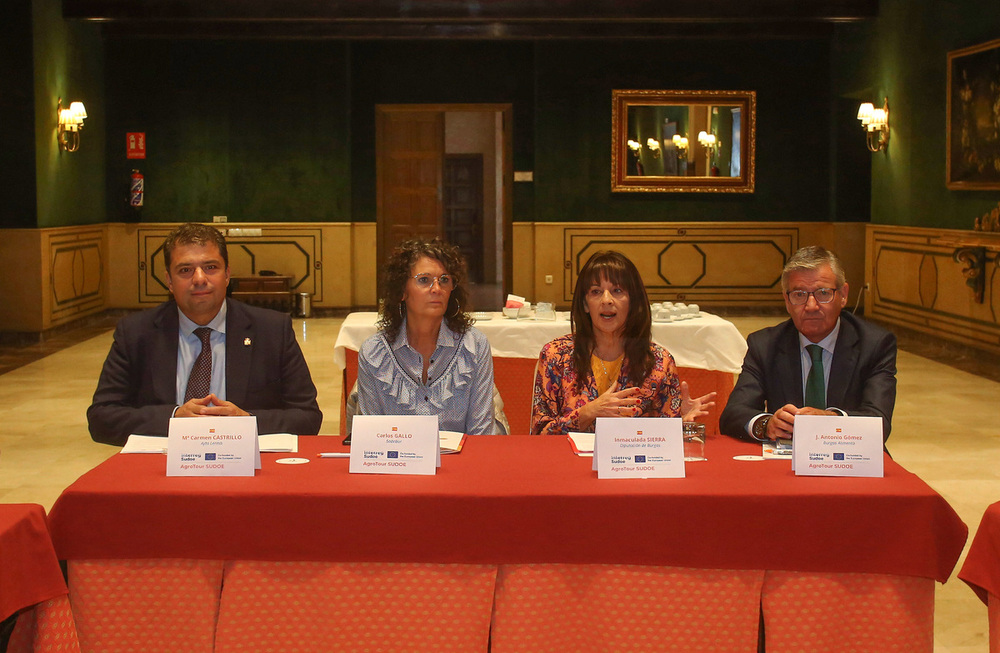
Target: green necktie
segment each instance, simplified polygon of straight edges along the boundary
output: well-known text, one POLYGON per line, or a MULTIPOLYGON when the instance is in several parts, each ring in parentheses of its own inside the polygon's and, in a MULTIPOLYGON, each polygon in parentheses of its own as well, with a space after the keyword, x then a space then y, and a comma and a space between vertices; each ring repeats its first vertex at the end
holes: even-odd
POLYGON ((826 409, 826 398, 824 372, 822 358, 823 349, 819 345, 811 344, 806 347, 812 359, 812 364, 807 378, 805 390, 805 405, 811 407, 822 409, 826 409))

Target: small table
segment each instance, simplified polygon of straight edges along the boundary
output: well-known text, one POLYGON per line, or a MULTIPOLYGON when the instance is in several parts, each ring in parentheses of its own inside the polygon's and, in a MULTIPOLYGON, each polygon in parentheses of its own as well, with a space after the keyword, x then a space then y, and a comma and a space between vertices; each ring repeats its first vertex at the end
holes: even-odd
POLYGON ((291 287, 292 276, 274 275, 256 275, 252 276, 232 276, 230 280, 231 296, 235 299, 254 305, 290 313, 293 307, 293 298, 291 287))
POLYGON ((48 646, 35 644, 47 638, 38 636, 40 631, 55 627, 60 631, 61 651, 79 650, 68 600, 68 590, 51 541, 43 507, 36 504, 0 504, 0 620, 17 619, 8 650, 15 651, 33 650, 37 651, 48 650, 48 646))
POLYGON ((1000 501, 992 504, 986 509, 958 577, 967 583, 988 608, 989 632, 989 653, 1000 653, 1000 501))
MULTIPOLYGON (((713 391, 717 393, 716 406, 705 421, 707 433, 718 433, 718 418, 733 387, 734 374, 740 371, 747 346, 745 339, 731 322, 712 314, 702 312, 699 317, 675 322, 652 322, 652 336, 654 341, 668 350, 674 358, 681 380, 689 383, 693 397, 713 391)), ((542 347, 553 339, 572 332, 568 313, 558 312, 556 320, 516 319, 505 318, 502 313, 486 313, 487 319, 477 319, 475 326, 489 339, 494 359, 494 380, 505 405, 505 411, 513 433, 529 433, 535 366, 542 347)), ((376 332, 377 312, 356 312, 348 315, 343 322, 334 347, 334 361, 344 372, 341 412, 341 434, 346 435, 345 400, 357 377, 357 352, 364 341, 376 332)))

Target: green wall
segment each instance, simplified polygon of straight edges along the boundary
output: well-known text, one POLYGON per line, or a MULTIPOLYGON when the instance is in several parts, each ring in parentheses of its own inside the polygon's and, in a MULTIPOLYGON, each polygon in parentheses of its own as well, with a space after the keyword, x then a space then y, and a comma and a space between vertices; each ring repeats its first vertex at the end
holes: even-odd
POLYGON ((35 227, 35 183, 34 164, 35 158, 33 130, 33 83, 31 27, 31 0, 8 0, 0 4, 0 74, 0 161, 0 226, 17 227, 35 227))
POLYGON ((946 52, 1000 37, 1000 14, 993 1, 882 0, 878 20, 835 28, 831 37, 661 40, 405 41, 134 39, 102 36, 95 25, 62 21, 59 0, 8 0, 1 11, 0 116, 5 123, 2 159, 7 202, 0 209, 0 226, 51 226, 140 219, 146 221, 205 220, 224 213, 233 221, 375 221, 374 107, 382 103, 512 103, 515 170, 532 170, 535 181, 514 185, 515 221, 825 220, 965 228, 997 203, 998 192, 948 191, 944 184, 946 52), (757 92, 757 187, 752 195, 610 193, 610 96, 614 88, 751 89, 757 92), (869 155, 855 116, 858 101, 890 97, 892 141, 887 154, 869 155), (55 143, 55 101, 57 97, 85 100, 90 114, 80 153, 60 153, 55 143), (147 177, 146 207, 138 214, 127 207, 128 175, 134 163, 124 157, 125 132, 146 131, 149 157, 136 165, 147 177), (24 54, 29 20, 33 56, 24 54))
POLYGON ((110 220, 163 222, 170 221, 211 221, 213 215, 227 215, 230 221, 308 221, 327 222, 350 220, 351 169, 349 164, 350 118, 347 47, 343 42, 171 41, 116 40, 108 43, 108 81, 107 210, 110 220), (145 175, 145 207, 137 214, 128 205, 129 178, 133 166, 145 175), (127 132, 145 132, 147 149, 146 160, 128 160, 124 152, 127 132))
POLYGON ((95 25, 63 21, 61 17, 61 3, 57 0, 33 0, 34 152, 34 169, 36 184, 36 224, 26 226, 51 227, 105 222, 106 218, 103 186, 105 174, 104 91, 104 68, 103 45, 99 30, 95 25), (81 133, 81 147, 76 153, 61 151, 56 140, 57 102, 60 97, 65 101, 84 101, 89 116, 81 133))
POLYGON ((223 213, 234 221, 301 220, 308 221, 375 221, 374 113, 376 104, 461 103, 512 103, 515 169, 534 171, 534 182, 515 184, 514 219, 519 221, 692 220, 800 220, 867 219, 867 215, 836 215, 827 200, 835 192, 848 194, 857 187, 834 189, 830 113, 830 40, 804 39, 725 41, 406 41, 339 42, 331 41, 142 41, 121 38, 108 44, 108 212, 112 219, 140 219, 124 207, 129 169, 120 145, 127 131, 146 131, 149 153, 141 167, 148 187, 142 221, 204 220, 223 213), (616 88, 751 89, 758 91, 757 191, 752 195, 611 194, 610 189, 611 91, 616 88))
POLYGON ((541 221, 668 220, 841 220, 830 211, 831 175, 829 113, 829 43, 824 39, 788 40, 705 41, 553 42, 539 45, 536 162, 536 219, 541 221), (754 194, 636 194, 610 193, 611 90, 616 88, 713 89, 752 90, 757 92, 756 189, 754 194))
MULTIPOLYGON (((926 227, 971 229, 975 218, 996 207, 1000 197, 1000 191, 960 191, 947 189, 945 184, 947 52, 1000 39, 1000 7, 995 0, 881 0, 879 19, 861 28, 843 28, 839 41, 858 44, 854 49, 844 49, 837 57, 841 95, 878 102, 888 95, 890 107, 890 144, 887 152, 873 155, 871 189, 871 218, 874 223, 926 227)), ((857 126, 859 144, 863 138, 857 126)))

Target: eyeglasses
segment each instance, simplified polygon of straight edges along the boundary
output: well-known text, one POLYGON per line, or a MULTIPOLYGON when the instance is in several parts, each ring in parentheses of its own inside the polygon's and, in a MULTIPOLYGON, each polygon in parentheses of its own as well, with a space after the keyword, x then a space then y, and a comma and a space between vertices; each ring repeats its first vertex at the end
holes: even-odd
POLYGON ((437 277, 427 274, 419 274, 412 277, 415 281, 418 287, 422 289, 428 289, 432 287, 434 282, 437 281, 439 287, 443 290, 450 290, 455 286, 454 277, 448 274, 443 274, 437 277))
POLYGON ((803 305, 807 303, 810 295, 814 297, 819 304, 827 304, 834 300, 838 289, 834 288, 820 288, 814 291, 794 290, 786 293, 789 303, 793 305, 803 305))

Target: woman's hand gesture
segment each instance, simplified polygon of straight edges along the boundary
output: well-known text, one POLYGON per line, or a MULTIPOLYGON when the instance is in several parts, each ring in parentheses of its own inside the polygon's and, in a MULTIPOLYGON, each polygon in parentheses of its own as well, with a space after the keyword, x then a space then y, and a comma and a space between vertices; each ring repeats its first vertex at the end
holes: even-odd
POLYGON ((694 421, 709 414, 709 410, 715 406, 716 391, 709 393, 697 398, 691 398, 688 383, 681 381, 681 415, 684 421, 694 421))
POLYGON ((631 417, 640 414, 640 406, 641 400, 638 396, 640 391, 635 387, 630 387, 619 391, 617 382, 606 391, 580 409, 579 418, 579 425, 581 429, 587 430, 597 417, 631 417))

